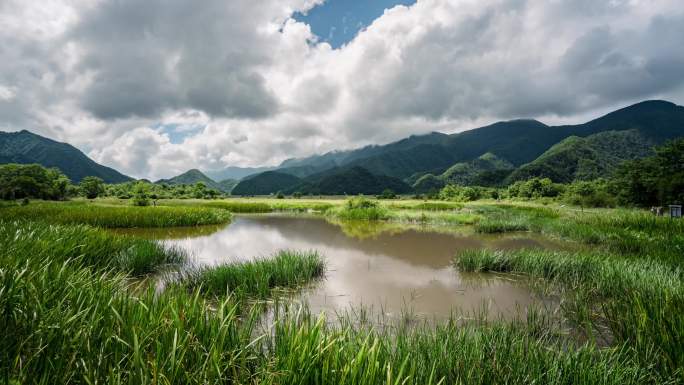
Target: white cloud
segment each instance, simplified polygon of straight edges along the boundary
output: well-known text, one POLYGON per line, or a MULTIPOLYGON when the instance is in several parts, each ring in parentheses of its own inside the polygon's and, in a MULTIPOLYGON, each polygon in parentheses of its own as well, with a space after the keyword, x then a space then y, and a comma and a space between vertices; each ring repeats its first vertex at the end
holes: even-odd
POLYGON ((273 164, 290 157, 398 139, 410 134, 435 130, 456 131, 499 119, 533 117, 552 122, 573 121, 645 98, 666 98, 678 103, 684 102, 684 14, 676 0, 554 0, 420 0, 411 7, 399 6, 387 11, 344 47, 334 50, 326 43, 318 43, 307 25, 289 19, 294 10, 306 10, 321 0, 206 1, 162 0, 18 1, 0 2, 0 43, 0 128, 20 130, 24 128, 78 145, 97 160, 137 177, 162 178, 196 167, 216 169, 223 166, 273 164), (167 133, 153 127, 173 123, 188 136, 180 143, 172 143, 167 133))

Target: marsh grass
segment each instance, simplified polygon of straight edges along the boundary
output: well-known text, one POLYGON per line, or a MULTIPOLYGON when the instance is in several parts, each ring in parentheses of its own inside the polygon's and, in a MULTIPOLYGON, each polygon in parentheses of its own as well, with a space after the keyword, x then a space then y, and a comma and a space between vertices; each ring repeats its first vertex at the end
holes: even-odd
POLYGON ((202 267, 186 273, 180 281, 182 285, 191 289, 198 289, 204 293, 216 296, 231 295, 241 298, 246 297, 264 299, 272 295, 273 290, 277 288, 295 288, 323 276, 325 272, 325 263, 323 258, 316 252, 303 253, 284 250, 269 258, 263 258, 208 267, 202 267))
POLYGON ((166 248, 153 241, 112 234, 102 230, 83 225, 66 226, 24 221, 0 221, 0 247, 3 260, 22 259, 29 262, 42 258, 55 263, 68 263, 72 265, 92 267, 102 270, 113 270, 138 276, 155 271, 160 265, 180 263, 186 259, 185 253, 176 249, 166 248))
POLYGON ((83 203, 38 203, 30 205, 0 208, 0 219, 7 220, 28 220, 67 225, 76 224, 85 224, 98 227, 109 228, 156 227, 191 226, 226 223, 230 221, 232 215, 224 210, 199 207, 148 207, 106 206, 83 203))
POLYGON ((439 211, 460 210, 465 206, 461 203, 456 202, 434 201, 426 201, 424 202, 394 202, 387 204, 387 207, 391 209, 411 210, 428 211, 439 211))
POLYGON ((223 200, 207 201, 203 200, 199 201, 195 200, 175 200, 161 201, 160 204, 171 206, 194 206, 224 209, 234 213, 243 213, 247 214, 254 213, 289 212, 323 212, 336 205, 329 202, 324 202, 300 200, 269 200, 261 201, 244 199, 246 200, 223 200))
POLYGON ((348 220, 385 220, 390 219, 391 215, 390 210, 380 204, 378 201, 362 197, 355 197, 347 200, 342 206, 328 209, 326 213, 328 215, 339 219, 348 220))
POLYGON ((611 335, 603 338, 631 347, 644 366, 654 366, 661 375, 682 380, 684 364, 684 315, 681 311, 684 307, 684 285, 681 279, 681 271, 654 260, 647 261, 623 259, 597 253, 580 252, 575 253, 528 250, 509 252, 481 250, 469 250, 458 254, 454 262, 462 271, 487 271, 523 273, 542 278, 563 288, 569 301, 565 306, 571 311, 568 315, 579 325, 584 325, 591 329, 585 330, 588 335, 605 328, 611 335))

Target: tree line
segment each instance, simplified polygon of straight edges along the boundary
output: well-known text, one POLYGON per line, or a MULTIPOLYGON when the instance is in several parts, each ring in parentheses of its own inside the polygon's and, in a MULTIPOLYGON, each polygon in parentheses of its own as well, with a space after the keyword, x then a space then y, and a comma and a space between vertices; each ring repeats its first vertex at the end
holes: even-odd
MULTIPOLYGON (((506 187, 500 188, 473 186, 463 186, 450 184, 439 190, 421 197, 458 201, 471 201, 481 199, 554 199, 577 205, 592 207, 635 206, 648 207, 684 202, 684 137, 656 147, 654 156, 624 162, 613 176, 589 181, 577 181, 565 184, 557 183, 547 178, 534 178, 516 182, 506 187)), ((91 176, 83 178, 78 184, 73 184, 58 168, 46 168, 37 164, 0 164, 0 198, 4 200, 30 199, 63 200, 79 196, 91 199, 99 197, 113 197, 132 200, 132 204, 142 206, 154 204, 157 199, 215 199, 224 195, 219 190, 208 188, 202 181, 195 184, 155 184, 145 180, 114 184, 106 184, 99 178, 91 176)), ((387 189, 379 198, 391 199, 395 194, 387 189)))

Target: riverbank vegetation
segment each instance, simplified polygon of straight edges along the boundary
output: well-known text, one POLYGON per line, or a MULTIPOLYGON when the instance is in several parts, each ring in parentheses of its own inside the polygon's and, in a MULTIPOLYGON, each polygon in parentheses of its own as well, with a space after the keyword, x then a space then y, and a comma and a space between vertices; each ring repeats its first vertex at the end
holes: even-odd
POLYGON ((31 220, 63 225, 76 224, 85 224, 98 227, 109 228, 152 227, 190 226, 227 223, 231 218, 230 211, 200 207, 134 207, 99 205, 82 202, 56 203, 46 202, 1 208, 0 218, 7 220, 31 220))
MULTIPOLYGON (((235 296, 204 297, 200 286, 173 286, 158 295, 153 288, 131 291, 126 277, 131 273, 120 252, 137 253, 128 242, 142 242, 82 226, 78 227, 80 233, 67 237, 72 243, 63 243, 64 233, 78 226, 70 227, 14 222, 0 224, 0 280, 3 294, 0 298, 1 321, 9 332, 0 334, 0 377, 7 383, 56 383, 167 384, 272 383, 355 383, 474 384, 539 382, 543 383, 630 384, 657 383, 666 378, 635 361, 623 345, 600 349, 592 345, 569 346, 555 337, 547 318, 538 315, 513 323, 462 323, 454 321, 441 325, 410 326, 401 324, 380 329, 348 319, 331 324, 305 311, 276 311, 272 328, 262 329, 259 308, 250 309, 235 296), (84 238, 88 246, 72 247, 84 238), (96 242, 93 236, 107 240, 96 242)), ((312 253, 308 259, 316 269, 319 261, 312 253)), ((176 254, 166 254, 169 261, 175 260, 176 254)))
POLYGON ((684 241, 684 222, 632 209, 581 209, 557 203, 485 200, 465 202, 394 199, 384 200, 356 197, 349 199, 294 199, 158 200, 155 207, 136 207, 115 199, 78 200, 70 202, 37 202, 0 206, 0 322, 12 332, 0 334, 0 378, 7 383, 369 383, 445 384, 449 383, 650 384, 684 383, 684 319, 678 310, 684 307, 681 254, 684 241), (324 257, 314 252, 283 252, 270 258, 199 269, 183 275, 161 293, 145 284, 147 275, 185 261, 185 253, 152 241, 124 236, 99 228, 124 227, 158 227, 226 223, 235 212, 315 212, 337 223, 355 219, 373 225, 395 226, 401 223, 467 225, 482 233, 529 231, 576 242, 572 251, 467 251, 455 256, 454 265, 461 271, 488 271, 526 275, 561 299, 561 314, 550 314, 530 308, 515 321, 455 318, 442 324, 417 325, 400 320, 380 327, 357 319, 321 317, 293 304, 270 310, 273 317, 264 322, 264 309, 247 299, 275 299, 279 288, 295 288, 323 276, 324 257))

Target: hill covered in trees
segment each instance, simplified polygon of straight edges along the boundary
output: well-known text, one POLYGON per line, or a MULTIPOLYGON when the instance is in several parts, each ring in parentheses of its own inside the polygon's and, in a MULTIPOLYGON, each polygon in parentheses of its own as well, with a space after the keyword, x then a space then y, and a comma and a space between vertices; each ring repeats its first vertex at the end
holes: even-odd
POLYGON ((226 193, 230 193, 236 182, 235 180, 226 180, 221 182, 217 182, 207 176, 199 170, 195 169, 192 169, 184 173, 169 179, 162 179, 155 182, 157 184, 179 185, 181 184, 190 185, 194 185, 199 182, 203 183, 207 188, 214 189, 226 193))
POLYGON ((361 167, 356 166, 352 167, 331 170, 308 178, 301 184, 292 187, 286 192, 299 192, 304 194, 343 195, 372 194, 370 195, 380 194, 386 190, 391 190, 396 193, 410 193, 413 189, 400 179, 383 175, 376 175, 361 167))
POLYGON ((642 158, 653 154, 652 146, 654 141, 645 137, 637 130, 628 130, 624 131, 609 131, 591 135, 585 138, 574 136, 567 138, 553 146, 538 158, 531 162, 520 167, 511 174, 507 181, 526 180, 535 177, 548 178, 555 182, 568 183, 577 180, 590 180, 611 176, 622 162, 629 160, 642 158))
POLYGON ((416 191, 423 193, 436 191, 448 184, 460 185, 465 186, 469 185, 488 186, 494 186, 499 184, 513 171, 514 167, 511 163, 491 153, 486 153, 475 159, 467 162, 460 162, 453 165, 440 175, 426 174, 417 179, 413 186, 416 191))
POLYGON ((50 168, 55 166, 72 181, 77 183, 87 176, 99 177, 107 183, 119 183, 128 181, 133 179, 111 168, 98 164, 72 145, 55 141, 24 130, 23 131, 8 133, 0 131, 0 163, 37 164, 50 168))
POLYGON ((273 171, 268 171, 256 175, 250 176, 242 180, 233 188, 232 193, 234 195, 266 195, 280 191, 282 191, 299 184, 302 180, 295 176, 289 174, 273 171))

